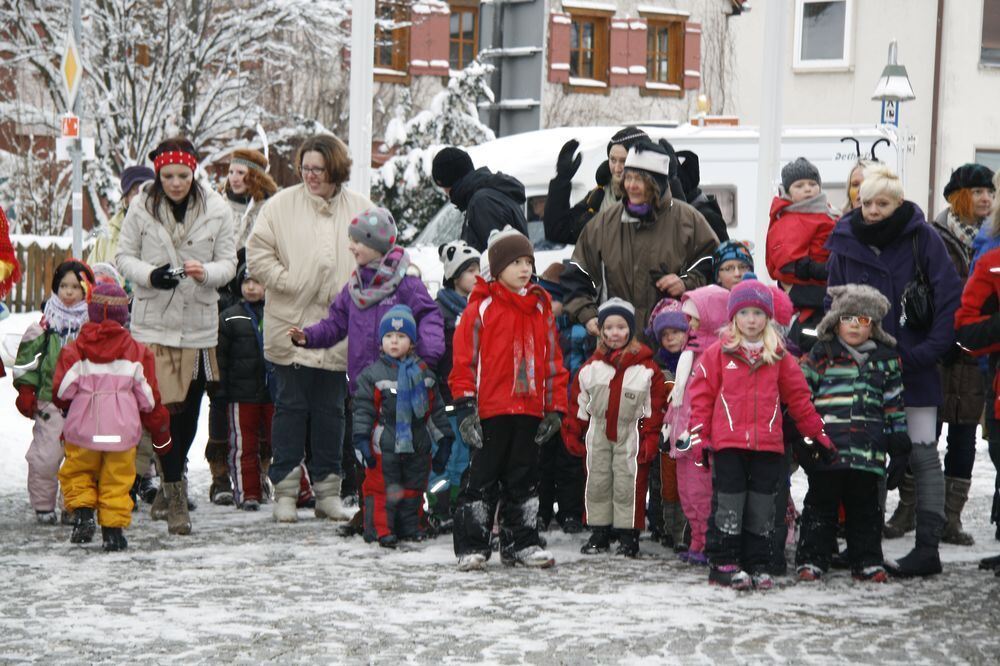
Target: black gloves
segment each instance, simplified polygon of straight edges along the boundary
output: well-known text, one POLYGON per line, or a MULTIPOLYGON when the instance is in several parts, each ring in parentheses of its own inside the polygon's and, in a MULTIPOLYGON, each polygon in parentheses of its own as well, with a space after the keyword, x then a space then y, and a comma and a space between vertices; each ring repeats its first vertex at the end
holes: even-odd
POLYGON ((599 165, 595 174, 595 177, 598 187, 603 188, 607 186, 612 181, 612 176, 609 165, 607 161, 603 161, 599 165))
POLYGON ((448 461, 452 450, 453 442, 451 439, 443 439, 437 442, 437 449, 432 458, 432 470, 435 475, 440 475, 444 473, 448 461))
POLYGON ((558 412, 547 412, 544 416, 536 431, 536 435, 534 439, 535 443, 541 446, 559 432, 561 428, 562 415, 558 412))
POLYGON ((155 269, 151 272, 149 277, 150 283, 153 288, 164 290, 171 290, 179 285, 179 280, 170 274, 171 269, 169 264, 165 264, 155 269))
POLYGON ((804 280, 826 281, 828 278, 828 271, 826 262, 816 262, 807 257, 804 257, 794 262, 794 273, 797 278, 804 280))
POLYGON ((575 154, 580 144, 576 139, 570 139, 561 149, 556 162, 556 168, 557 178, 568 180, 573 178, 577 171, 582 161, 582 154, 575 154))
POLYGON ((886 472, 886 487, 890 490, 896 489, 902 480, 909 463, 909 457, 912 447, 911 440, 905 432, 888 435, 887 450, 890 460, 886 472))

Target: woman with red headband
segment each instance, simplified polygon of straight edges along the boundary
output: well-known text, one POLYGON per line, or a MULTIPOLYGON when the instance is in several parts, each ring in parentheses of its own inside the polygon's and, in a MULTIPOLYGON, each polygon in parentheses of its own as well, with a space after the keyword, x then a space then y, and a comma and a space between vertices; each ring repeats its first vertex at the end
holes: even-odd
POLYGON ((156 178, 145 185, 130 206, 122 228, 115 260, 120 271, 133 285, 134 295, 131 323, 132 336, 153 350, 162 401, 171 413, 172 450, 162 458, 164 483, 152 509, 153 519, 167 519, 170 534, 189 534, 191 529, 184 476, 187 455, 195 435, 203 394, 214 387, 219 377, 215 354, 218 331, 217 290, 235 276, 236 262, 233 216, 223 197, 196 182, 198 154, 190 141, 180 137, 162 141, 150 155, 156 178))

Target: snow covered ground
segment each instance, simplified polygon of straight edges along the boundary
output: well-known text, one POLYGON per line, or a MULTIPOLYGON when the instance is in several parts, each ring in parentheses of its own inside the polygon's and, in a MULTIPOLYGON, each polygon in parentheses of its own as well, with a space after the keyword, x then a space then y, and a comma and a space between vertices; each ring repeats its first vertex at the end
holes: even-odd
MULTIPOLYGON (((978 544, 970 548, 942 546, 945 573, 932 579, 861 586, 839 571, 818 585, 792 584, 788 579, 768 594, 740 594, 707 586, 704 571, 681 564, 659 546, 644 541, 642 560, 580 556, 583 535, 546 534, 559 564, 549 571, 508 570, 493 559, 486 573, 457 573, 449 538, 435 540, 408 552, 392 552, 334 535, 334 525, 300 511, 300 524, 276 526, 267 511, 249 514, 207 504, 208 472, 201 455, 191 456, 191 483, 200 507, 193 513, 194 533, 189 537, 168 537, 164 523, 150 521, 147 506, 134 516, 127 553, 105 555, 98 544, 70 545, 69 528, 36 526, 24 490, 30 423, 15 411, 10 376, 0 381, 0 663, 256 662, 569 664, 592 663, 819 663, 994 664, 1000 661, 1000 579, 976 569, 977 559, 1000 551, 988 521, 993 472, 983 441, 979 446, 973 496, 965 515, 978 544)), ((31 322, 32 316, 18 315, 0 323, 0 344, 31 322)), ((913 537, 884 544, 887 556, 902 555, 913 537)), ((805 490, 805 477, 796 474, 793 489, 799 505, 805 490)), ((198 441, 205 442, 204 417, 198 441)))

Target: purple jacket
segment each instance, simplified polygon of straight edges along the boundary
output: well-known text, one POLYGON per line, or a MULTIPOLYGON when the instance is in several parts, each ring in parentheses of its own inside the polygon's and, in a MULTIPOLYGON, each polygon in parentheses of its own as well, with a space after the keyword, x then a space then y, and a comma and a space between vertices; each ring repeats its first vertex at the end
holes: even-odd
MULTIPOLYGON (((924 214, 914 203, 914 214, 899 236, 877 254, 854 236, 850 224, 851 215, 861 215, 860 208, 847 214, 838 221, 825 246, 832 252, 828 264, 829 276, 828 287, 852 283, 869 285, 879 290, 891 302, 891 310, 882 322, 883 329, 895 337, 902 362, 905 407, 941 406, 943 400, 940 376, 937 364, 955 343, 954 318, 962 294, 962 283, 941 238, 926 221, 924 214), (917 241, 917 254, 922 269, 932 286, 934 295, 934 323, 928 332, 916 332, 899 325, 902 295, 908 283, 916 277, 912 239, 915 234, 917 241)), ((830 300, 828 295, 825 303, 828 309, 830 300)))
MULTIPOLYGON (((348 367, 349 391, 352 395, 356 388, 356 379, 365 368, 378 359, 381 349, 381 341, 378 337, 378 329, 382 316, 395 304, 406 304, 413 312, 418 331, 417 354, 431 367, 436 365, 444 353, 444 323, 438 307, 419 278, 412 276, 405 276, 394 293, 369 308, 361 309, 356 306, 349 293, 348 286, 344 287, 330 306, 327 318, 304 329, 307 339, 305 348, 329 348, 348 336, 348 367)), ((361 277, 364 284, 369 285, 375 274, 375 268, 361 267, 361 277)))

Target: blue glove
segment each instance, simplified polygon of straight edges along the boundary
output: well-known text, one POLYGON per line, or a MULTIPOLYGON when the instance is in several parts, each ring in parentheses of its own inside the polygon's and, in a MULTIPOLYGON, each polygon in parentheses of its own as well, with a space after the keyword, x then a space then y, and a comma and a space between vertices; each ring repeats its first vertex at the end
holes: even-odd
POLYGON ((375 467, 377 462, 371 448, 370 438, 364 435, 354 436, 354 443, 355 451, 359 464, 363 464, 366 468, 371 469, 375 467))
POLYGON ((444 473, 451 454, 453 443, 453 439, 442 439, 437 444, 437 450, 432 459, 432 470, 435 475, 440 475, 444 473))

